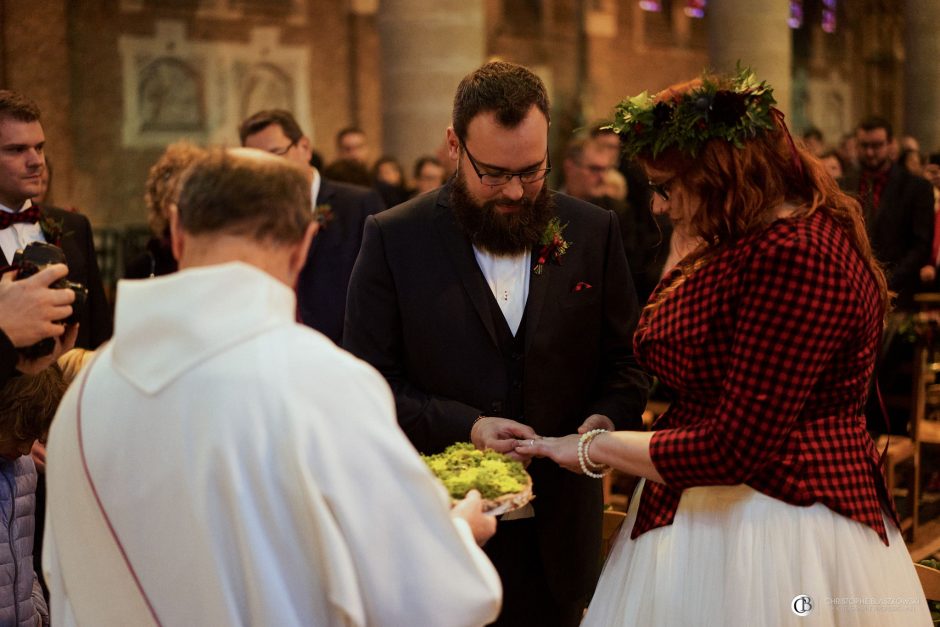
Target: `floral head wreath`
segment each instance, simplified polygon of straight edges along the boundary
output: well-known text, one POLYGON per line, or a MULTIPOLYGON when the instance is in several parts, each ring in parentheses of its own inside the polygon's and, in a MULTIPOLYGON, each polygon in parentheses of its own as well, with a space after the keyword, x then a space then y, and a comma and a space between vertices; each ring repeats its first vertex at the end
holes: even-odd
POLYGON ((675 149, 692 157, 711 139, 721 139, 743 148, 743 141, 756 137, 761 131, 773 129, 776 112, 772 88, 764 81, 758 82, 754 73, 750 69, 739 66, 735 76, 729 79, 718 78, 707 73, 703 74, 700 85, 686 92, 657 99, 646 92, 624 100, 616 106, 614 122, 609 127, 620 135, 625 154, 631 158, 643 153, 655 158, 667 149, 675 149))

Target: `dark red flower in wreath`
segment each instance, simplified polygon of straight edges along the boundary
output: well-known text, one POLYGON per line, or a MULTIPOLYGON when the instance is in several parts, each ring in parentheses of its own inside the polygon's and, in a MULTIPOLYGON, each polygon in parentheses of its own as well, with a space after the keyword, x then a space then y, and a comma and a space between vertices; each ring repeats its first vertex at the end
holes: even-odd
POLYGON ((712 110, 710 116, 710 121, 731 126, 738 124, 747 112, 747 94, 725 90, 716 91, 712 104, 712 110))

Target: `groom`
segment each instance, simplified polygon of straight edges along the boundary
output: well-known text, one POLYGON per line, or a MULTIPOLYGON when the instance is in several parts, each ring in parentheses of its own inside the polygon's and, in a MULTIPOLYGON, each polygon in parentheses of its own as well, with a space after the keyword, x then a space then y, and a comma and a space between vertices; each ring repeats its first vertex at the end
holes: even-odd
MULTIPOLYGON (((344 347, 382 371, 395 393, 399 423, 414 445, 424 453, 439 451, 456 441, 513 454, 517 439, 568 434, 581 429, 639 427, 649 385, 633 359, 632 340, 638 309, 615 215, 584 202, 549 191, 544 182, 551 168, 548 150, 549 102, 543 82, 526 68, 503 62, 488 63, 461 80, 454 100, 453 124, 445 133, 450 157, 457 165, 456 177, 443 188, 368 219, 348 293, 344 347)), ((601 484, 537 458, 529 467, 537 497, 529 507, 504 517, 486 550, 502 576, 505 603, 497 625, 576 625, 597 581, 602 507, 601 484)))

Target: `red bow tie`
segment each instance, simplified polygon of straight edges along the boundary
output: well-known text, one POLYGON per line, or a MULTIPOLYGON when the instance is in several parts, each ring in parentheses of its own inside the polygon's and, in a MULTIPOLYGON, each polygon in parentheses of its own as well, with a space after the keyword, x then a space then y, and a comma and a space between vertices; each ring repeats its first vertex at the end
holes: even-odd
POLYGON ((4 211, 0 211, 0 230, 5 229, 13 224, 18 222, 35 224, 41 218, 39 209, 34 206, 27 209, 14 213, 4 211))

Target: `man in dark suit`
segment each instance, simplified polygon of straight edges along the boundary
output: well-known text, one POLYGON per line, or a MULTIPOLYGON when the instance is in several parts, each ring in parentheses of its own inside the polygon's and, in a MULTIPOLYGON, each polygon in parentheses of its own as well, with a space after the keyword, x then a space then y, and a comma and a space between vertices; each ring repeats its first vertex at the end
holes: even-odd
POLYGON ((857 176, 846 176, 843 181, 843 188, 857 196, 862 205, 868 233, 876 258, 885 265, 890 288, 898 293, 898 305, 903 308, 912 307, 913 294, 918 290, 920 269, 929 262, 934 228, 933 195, 930 183, 926 180, 911 174, 900 164, 892 163, 889 157, 889 146, 892 139, 892 128, 890 123, 878 117, 871 117, 862 121, 857 128, 856 133, 861 169, 857 176))
POLYGON ((85 305, 80 311, 78 336, 75 344, 81 348, 94 349, 111 336, 112 328, 111 308, 106 298, 100 276, 90 223, 85 216, 52 207, 34 205, 30 199, 38 194, 45 165, 44 154, 45 138, 40 120, 40 111, 34 103, 23 95, 7 90, 0 90, 0 261, 4 265, 10 264, 16 251, 33 242, 45 242, 57 245, 64 251, 69 271, 68 279, 87 286, 88 293, 85 305))
MULTIPOLYGON (((63 329, 62 341, 57 340, 52 356, 56 356, 71 345, 94 350, 112 335, 111 307, 106 298, 100 276, 90 223, 85 216, 51 207, 38 207, 30 200, 39 194, 42 186, 42 175, 45 168, 45 138, 37 105, 20 93, 0 89, 0 265, 7 266, 12 262, 16 251, 33 242, 46 242, 60 247, 65 255, 69 281, 83 284, 88 290, 84 306, 79 309, 77 336, 74 327, 63 329)), ((44 475, 40 475, 36 491, 36 529, 34 551, 34 569, 42 583, 40 558, 41 554, 45 496, 44 475)), ((28 372, 51 364, 49 357, 34 359, 28 365, 20 355, 18 370, 28 372)), ((34 458, 44 458, 44 446, 39 442, 34 447, 34 458)))
MULTIPOLYGON (((523 67, 496 61, 485 65, 463 79, 454 101, 453 126, 447 130, 448 152, 458 169, 456 177, 445 186, 367 220, 362 248, 350 283, 344 345, 383 373, 395 393, 399 423, 414 445, 424 453, 438 452, 454 442, 467 441, 521 458, 514 450, 520 440, 589 430, 639 427, 649 383, 632 356, 632 337, 638 310, 615 214, 548 189, 543 182, 551 167, 548 152, 549 105, 542 80, 523 67)), ((597 579, 602 511, 601 483, 534 459, 529 466, 536 498, 528 507, 505 516, 485 549, 500 573, 505 591, 500 625, 576 625, 597 579)))
POLYGON ((310 165, 311 145, 291 113, 284 110, 265 110, 254 114, 241 123, 239 131, 242 146, 259 149, 284 157, 304 167, 310 173, 313 209, 320 223, 320 229, 310 248, 307 262, 298 279, 297 293, 300 318, 303 323, 321 332, 336 343, 341 345, 348 281, 361 244, 364 221, 367 217, 385 209, 377 192, 362 187, 335 182, 322 177, 316 168, 310 165))
MULTIPOLYGON (((913 295, 920 289, 920 269, 929 263, 934 227, 933 195, 929 181, 911 174, 899 163, 892 163, 889 151, 892 138, 892 126, 887 120, 875 116, 863 119, 855 129, 860 169, 847 172, 841 181, 842 188, 857 197, 861 204, 865 219, 866 229, 876 258, 885 266, 889 289, 897 293, 896 305, 900 309, 914 309, 913 295)), ((910 371, 902 366, 913 360, 913 347, 908 343, 896 341, 897 325, 889 324, 886 331, 879 364, 866 407, 866 420, 869 429, 875 432, 906 433, 910 412, 907 405, 891 403, 890 398, 903 398, 910 393, 910 371), (886 416, 879 398, 886 398, 886 416)))

